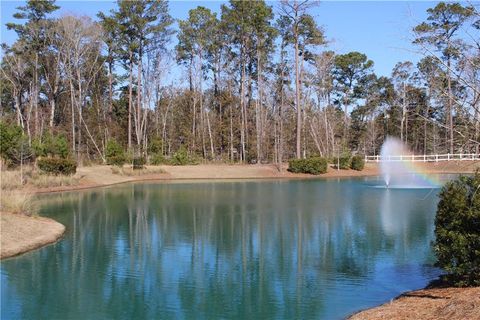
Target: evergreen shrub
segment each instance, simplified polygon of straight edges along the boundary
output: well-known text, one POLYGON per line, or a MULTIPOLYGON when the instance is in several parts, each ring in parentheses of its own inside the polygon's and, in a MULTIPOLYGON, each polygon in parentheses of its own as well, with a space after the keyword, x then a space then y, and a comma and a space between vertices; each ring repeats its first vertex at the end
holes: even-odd
POLYGON ((72 175, 76 173, 77 166, 76 162, 70 159, 58 158, 54 158, 49 157, 45 158, 41 158, 37 160, 37 165, 40 170, 46 173, 56 175, 72 175))
POLYGON ((180 166, 183 165, 191 165, 196 164, 198 163, 194 157, 188 155, 188 153, 185 147, 181 146, 173 155, 171 162, 172 165, 180 166))
POLYGON ((105 150, 105 153, 107 164, 110 165, 122 166, 126 161, 127 160, 123 149, 120 144, 116 141, 112 139, 107 142, 105 150))
POLYGON ((34 152, 35 157, 60 157, 66 159, 69 155, 70 151, 68 145, 68 141, 64 135, 60 135, 45 134, 41 138, 37 138, 32 141, 32 148, 34 152))
POLYGON ((337 164, 339 165, 339 169, 344 170, 346 170, 350 168, 351 164, 351 156, 348 154, 344 154, 339 157, 337 164))
POLYGON ((16 151, 21 143, 21 141, 23 134, 21 127, 14 125, 10 125, 4 122, 0 122, 0 157, 2 158, 9 164, 16 161, 15 156, 16 151))
POLYGON ((141 157, 134 157, 132 162, 134 170, 143 169, 146 163, 146 159, 144 157, 140 156, 141 157))
POLYGON ((328 165, 326 158, 316 157, 312 157, 305 159, 291 159, 289 162, 289 166, 288 171, 295 173, 305 173, 312 174, 316 175, 326 173, 328 165))
POLYGON ((365 161, 364 157, 359 155, 354 155, 351 160, 351 164, 350 168, 354 170, 361 171, 363 170, 365 165, 365 161))
POLYGON ((150 158, 150 164, 155 165, 159 165, 166 164, 164 165, 170 164, 170 161, 160 153, 155 153, 157 154, 153 154, 150 158))
POLYGON ((435 221, 435 234, 434 249, 437 259, 437 266, 442 268, 448 273, 444 277, 449 283, 455 286, 476 286, 480 285, 480 173, 478 169, 474 176, 462 176, 454 180, 447 183, 441 190, 435 221))

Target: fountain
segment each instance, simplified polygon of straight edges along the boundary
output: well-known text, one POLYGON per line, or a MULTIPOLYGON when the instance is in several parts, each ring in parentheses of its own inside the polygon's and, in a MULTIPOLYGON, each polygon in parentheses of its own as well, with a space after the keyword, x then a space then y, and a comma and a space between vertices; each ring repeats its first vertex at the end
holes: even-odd
POLYGON ((381 158, 380 167, 385 186, 388 188, 434 188, 439 186, 434 182, 429 177, 422 173, 420 169, 414 162, 407 160, 411 153, 402 141, 396 138, 391 137, 387 137, 381 149, 381 158))

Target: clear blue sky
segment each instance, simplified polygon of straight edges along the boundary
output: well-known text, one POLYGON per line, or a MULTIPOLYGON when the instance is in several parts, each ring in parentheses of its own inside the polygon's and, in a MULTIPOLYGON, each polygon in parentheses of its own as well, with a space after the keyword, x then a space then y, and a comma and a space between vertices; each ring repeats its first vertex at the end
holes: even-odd
MULTIPOLYGON (((410 60, 414 62, 418 61, 419 57, 411 51, 416 49, 410 44, 411 28, 426 18, 426 9, 434 6, 438 2, 423 1, 325 1, 309 12, 325 30, 327 39, 331 41, 330 48, 340 53, 345 53, 351 51, 358 51, 364 53, 375 62, 375 71, 380 75, 389 76, 394 65, 400 61, 410 60)), ((70 13, 95 17, 99 11, 107 12, 116 6, 115 1, 100 1, 56 1, 61 8, 54 15, 59 16, 70 13)), ((189 10, 201 5, 207 7, 220 14, 220 5, 225 1, 170 1, 170 14, 176 19, 186 19, 189 10)), ((6 30, 5 23, 15 21, 12 17, 16 7, 23 5, 24 1, 11 1, 1 0, 1 41, 10 44, 15 41, 16 33, 6 30)), ((276 12, 280 2, 269 1, 276 12)))

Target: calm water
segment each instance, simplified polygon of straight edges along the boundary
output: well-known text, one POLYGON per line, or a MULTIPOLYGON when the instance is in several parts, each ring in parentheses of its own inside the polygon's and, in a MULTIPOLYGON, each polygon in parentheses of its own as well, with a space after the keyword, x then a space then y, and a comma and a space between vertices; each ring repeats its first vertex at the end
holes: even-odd
POLYGON ((371 187, 378 182, 371 179, 340 180, 207 182, 151 184, 135 184, 42 197, 41 215, 49 216, 67 225, 66 237, 57 244, 1 262, 1 319, 296 319, 333 319, 342 318, 357 310, 384 303, 402 292, 423 287, 440 273, 434 267, 430 244, 433 238, 433 226, 438 190, 390 190, 371 187))

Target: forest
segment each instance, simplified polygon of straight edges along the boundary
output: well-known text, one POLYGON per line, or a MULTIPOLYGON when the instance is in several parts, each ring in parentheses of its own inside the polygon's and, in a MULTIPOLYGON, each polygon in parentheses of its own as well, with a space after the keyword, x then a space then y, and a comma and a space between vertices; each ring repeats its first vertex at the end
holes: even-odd
POLYGON ((375 75, 374 62, 361 52, 337 53, 327 49, 329 38, 322 26, 310 13, 316 2, 300 0, 286 0, 270 4, 263 1, 230 1, 222 5, 219 14, 201 6, 189 11, 187 19, 175 21, 170 14, 168 2, 163 0, 117 1, 115 9, 90 17, 69 14, 54 18, 53 13, 60 8, 54 0, 30 1, 18 7, 14 16, 16 23, 8 23, 5 27, 16 32, 17 40, 11 45, 2 44, 0 85, 2 139, 14 132, 21 132, 22 140, 17 146, 15 159, 33 159, 45 153, 47 141, 61 140, 65 153, 79 164, 104 163, 112 149, 119 148, 127 154, 144 157, 159 163, 181 151, 203 162, 213 161, 235 163, 281 163, 293 158, 330 157, 340 154, 376 155, 387 135, 398 137, 417 154, 448 153, 479 153, 480 127, 480 16, 476 8, 467 3, 440 2, 428 10, 427 19, 413 28, 410 35, 421 58, 418 63, 399 60, 388 77, 375 75), (182 86, 175 85, 169 78, 174 67, 181 70, 182 86))

